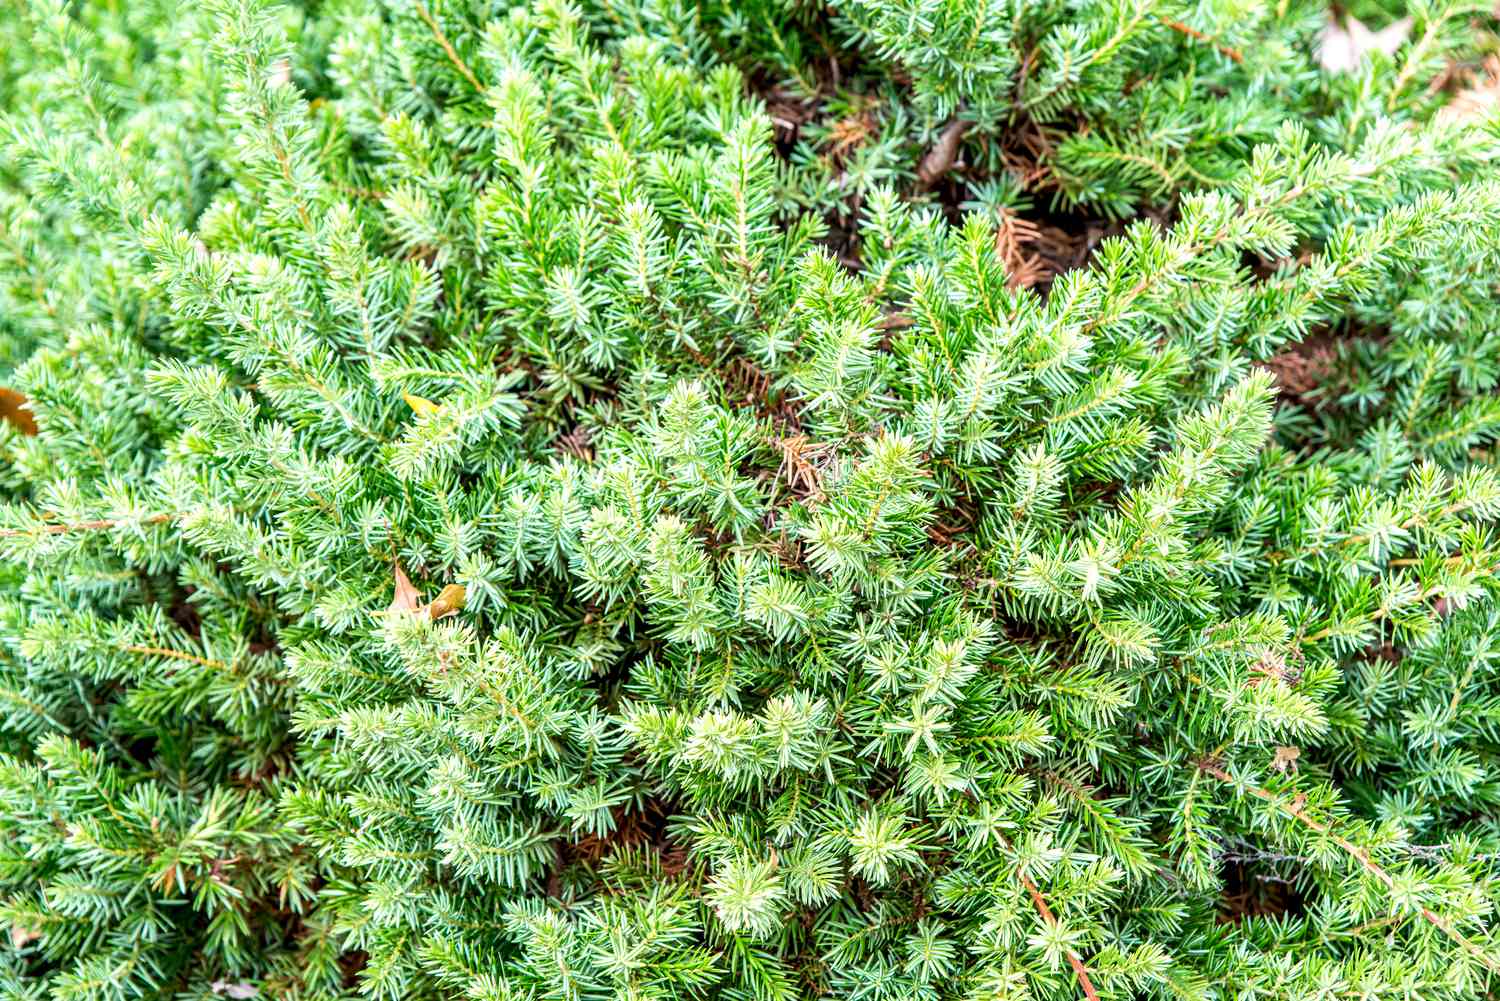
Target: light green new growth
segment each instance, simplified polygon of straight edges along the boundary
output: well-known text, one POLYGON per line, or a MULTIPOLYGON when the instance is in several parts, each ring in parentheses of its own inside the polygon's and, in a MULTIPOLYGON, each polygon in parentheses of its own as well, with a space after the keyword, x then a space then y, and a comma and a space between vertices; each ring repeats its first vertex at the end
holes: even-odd
MULTIPOLYGON (((525 1001, 1477 999, 1500 986, 1500 783, 1500 473, 1498 469, 1500 118, 1442 110, 1495 50, 1494 12, 1464 4, 1413 5, 1404 44, 1340 72, 1318 65, 1325 5, 1042 0, 700 0, 106 3, 36 0, 0 10, 0 749, 0 996, 31 1001, 237 998, 525 1001)), ((1383 27, 1401 12, 1359 4, 1346 14, 1383 27)))

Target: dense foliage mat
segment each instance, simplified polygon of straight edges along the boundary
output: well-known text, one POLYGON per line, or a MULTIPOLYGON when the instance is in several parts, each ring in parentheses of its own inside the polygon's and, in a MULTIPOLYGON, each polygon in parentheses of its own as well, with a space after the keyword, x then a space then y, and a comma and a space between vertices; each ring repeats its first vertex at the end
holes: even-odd
POLYGON ((36 1, 0 6, 0 988, 5 998, 733 999, 1481 999, 1500 987, 1500 501, 1500 114, 1494 13, 1482 5, 1144 0, 500 0, 36 1))

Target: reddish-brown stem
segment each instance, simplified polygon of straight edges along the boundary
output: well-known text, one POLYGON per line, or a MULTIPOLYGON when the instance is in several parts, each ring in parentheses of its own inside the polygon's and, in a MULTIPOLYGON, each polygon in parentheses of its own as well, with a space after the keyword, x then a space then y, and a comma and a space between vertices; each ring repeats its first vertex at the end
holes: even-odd
POLYGON ((478 92, 483 93, 485 89, 476 76, 459 55, 435 19, 421 0, 417 0, 415 8, 419 16, 428 27, 450 61, 455 67, 478 92))
MULTIPOLYGON (((40 528, 43 534, 54 535, 82 531, 95 531, 108 529, 132 522, 140 524, 161 524, 172 520, 179 515, 169 513, 152 515, 138 519, 106 519, 79 523, 47 525, 40 528)), ((0 529, 0 537, 16 537, 32 535, 37 529, 0 529)))
MULTIPOLYGON (((1075 951, 1070 948, 1067 951, 1067 958, 1080 987, 1088 1001, 1100 1001, 1098 993, 1091 981, 1087 968, 1075 951)), ((1017 870, 1017 877, 1030 896, 1042 919, 1050 926, 1055 926, 1057 921, 1037 886, 1025 872, 1017 870)))
POLYGON ((1225 45, 1209 35, 1183 23, 1164 17, 1157 18, 1165 26, 1195 40, 1212 45, 1219 51, 1237 64, 1242 64, 1244 60, 1243 54, 1235 48, 1225 45))
POLYGON ((125 652, 146 656, 152 656, 185 661, 216 669, 228 669, 229 665, 222 661, 205 658, 200 656, 167 648, 136 645, 130 645, 123 648, 125 652))
MULTIPOLYGON (((1295 801, 1289 802, 1269 790, 1250 784, 1247 789, 1254 796, 1273 805, 1281 812, 1328 839, 1359 863, 1364 870, 1377 878, 1388 890, 1394 888, 1394 878, 1376 863, 1365 850, 1333 831, 1331 826, 1312 817, 1295 801)), ((1421 916, 1492 973, 1500 974, 1500 963, 1455 928, 1450 921, 1424 906, 1419 908, 1421 916)), ((1218 766, 1206 763, 1199 765, 1200 770, 1228 784, 1235 784, 1231 776, 1218 766)))

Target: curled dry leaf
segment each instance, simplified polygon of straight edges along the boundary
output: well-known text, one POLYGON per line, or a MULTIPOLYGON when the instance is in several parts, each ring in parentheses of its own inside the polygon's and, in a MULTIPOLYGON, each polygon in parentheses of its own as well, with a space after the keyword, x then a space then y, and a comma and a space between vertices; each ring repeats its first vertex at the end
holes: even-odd
POLYGON ((393 599, 387 610, 388 614, 398 612, 416 613, 420 610, 422 603, 420 594, 412 584, 408 577, 398 563, 394 565, 394 592, 393 599))
POLYGON ((1296 746, 1276 746, 1271 763, 1272 768, 1281 773, 1297 771, 1297 763, 1300 756, 1300 748, 1296 746))
POLYGON ((954 119, 945 126, 935 143, 925 155, 919 165, 918 174, 919 179, 924 186, 930 187, 943 177, 952 167, 956 161, 960 143, 970 123, 959 119, 954 119))
POLYGON ((1356 18, 1346 15, 1341 22, 1332 13, 1319 39, 1317 57, 1322 68, 1331 73, 1355 71, 1369 54, 1378 51, 1390 56, 1407 41, 1413 22, 1411 17, 1405 17, 1377 31, 1372 31, 1356 18))
POLYGON ((434 621, 456 613, 464 607, 466 600, 466 588, 459 584, 450 584, 445 586, 434 601, 426 607, 429 617, 434 621))
POLYGON ((420 594, 398 563, 393 567, 394 589, 393 599, 387 609, 387 614, 400 613, 427 617, 434 621, 456 613, 462 609, 466 602, 466 588, 459 584, 447 584, 432 603, 424 603, 420 594))

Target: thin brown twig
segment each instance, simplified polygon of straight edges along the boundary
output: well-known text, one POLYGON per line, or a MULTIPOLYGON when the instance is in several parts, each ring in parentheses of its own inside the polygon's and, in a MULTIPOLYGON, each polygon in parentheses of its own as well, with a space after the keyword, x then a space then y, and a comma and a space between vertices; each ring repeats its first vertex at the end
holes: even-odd
MULTIPOLYGON (((1389 890, 1394 888, 1395 879, 1375 862, 1366 851, 1332 830, 1331 826, 1312 817, 1296 802, 1288 802, 1269 790, 1253 785, 1246 785, 1249 792, 1315 832, 1327 838, 1358 862, 1364 870, 1373 875, 1389 890)), ((1480 947, 1457 930, 1450 921, 1425 906, 1420 906, 1419 911, 1423 918, 1435 927, 1492 973, 1500 974, 1500 964, 1480 947)), ((1219 766, 1204 762, 1197 767, 1228 785, 1236 785, 1234 779, 1219 766)))
MULTIPOLYGON (((1314 633, 1301 637, 1300 642, 1308 643, 1320 641, 1334 635, 1338 630, 1335 625, 1331 625, 1314 633)), ((1394 610, 1384 605, 1371 612, 1363 624, 1383 621, 1391 615, 1394 610)), ((1436 585, 1418 592, 1415 602, 1424 602, 1443 591, 1443 585, 1436 585)), ((1475 567, 1474 572, 1491 575, 1500 570, 1500 566, 1475 567)))
MULTIPOLYGON (((1069 947, 1067 957, 1080 987, 1088 1001, 1100 1001, 1099 996, 1088 974, 1087 968, 1074 950, 1069 947)), ((1049 926, 1054 926, 1058 923, 1036 885, 1025 873, 1018 870, 1017 874, 1023 886, 1027 891, 1041 916, 1049 926)))
MULTIPOLYGON (((1273 563, 1280 563, 1292 558, 1309 558, 1333 550, 1366 544, 1374 538, 1373 533, 1363 533, 1349 536, 1339 541, 1298 552, 1278 550, 1266 554, 1263 558, 1273 563)), ((1417 527, 1425 527, 1432 523, 1421 512, 1402 522, 1396 529, 1405 532, 1417 527)), ((1435 520, 1464 512, 1473 506, 1473 502, 1467 501, 1446 505, 1436 516, 1435 520)))
POLYGON ((1160 15, 1157 20, 1165 26, 1195 40, 1212 45, 1219 51, 1237 64, 1241 64, 1245 61, 1243 54, 1238 50, 1221 42, 1209 35, 1181 22, 1170 19, 1160 15))
MULTIPOLYGON (((172 520, 180 515, 167 513, 153 515, 138 519, 123 518, 119 519, 107 519, 77 523, 39 526, 41 532, 48 535, 65 534, 77 531, 98 531, 133 522, 140 524, 161 524, 172 520)), ((0 529, 0 538, 20 537, 35 534, 36 528, 27 529, 0 529)))
MULTIPOLYGON (((1036 884, 1024 871, 1019 868, 1015 871, 1018 879, 1030 896, 1037 911, 1047 925, 1055 927, 1058 923, 1036 884)), ((1086 965, 1073 949, 1067 948, 1067 954, 1069 963, 1082 990, 1088 1001, 1100 1001, 1099 996, 1089 976, 1086 965)), ((1012 850, 1010 843, 1002 835, 1001 844, 1007 851, 1012 850)))
POLYGON ((476 76, 459 55, 422 0, 416 0, 415 8, 419 16, 429 28, 435 39, 444 50, 449 60, 478 92, 483 93, 485 89, 476 76))
POLYGON ((139 645, 130 645, 123 648, 125 652, 146 656, 153 656, 190 662, 203 666, 222 670, 226 670, 231 666, 223 661, 206 658, 196 655, 162 647, 154 647, 139 645))

